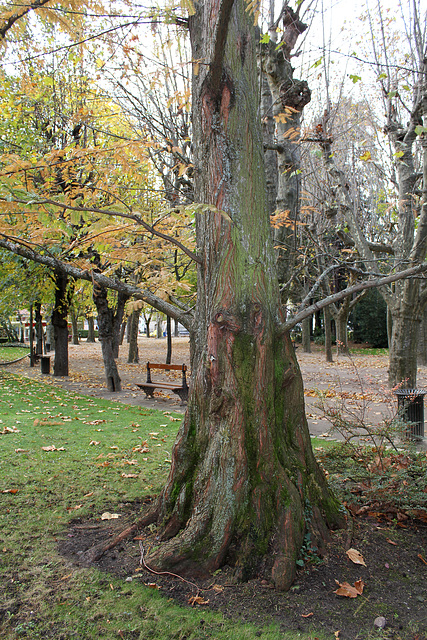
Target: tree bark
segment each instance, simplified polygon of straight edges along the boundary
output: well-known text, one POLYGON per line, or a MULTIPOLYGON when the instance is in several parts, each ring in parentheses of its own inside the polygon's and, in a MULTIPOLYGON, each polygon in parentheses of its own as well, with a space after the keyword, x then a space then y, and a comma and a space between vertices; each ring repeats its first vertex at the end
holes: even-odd
POLYGON ((329 307, 325 307, 324 312, 324 324, 325 346, 325 356, 327 362, 333 362, 332 345, 332 338, 331 323, 332 319, 329 307))
POLYGON ((53 376, 69 376, 68 346, 68 325, 67 320, 70 297, 68 289, 69 280, 67 275, 63 272, 59 270, 55 270, 54 274, 55 294, 55 301, 51 319, 53 328, 55 349, 55 354, 53 372, 53 376))
POLYGON ((141 309, 135 308, 129 318, 130 319, 129 334, 129 344, 128 359, 128 363, 138 363, 139 361, 138 338, 139 322, 141 311, 141 309))
POLYGON ((79 345, 78 319, 77 316, 74 310, 71 310, 70 315, 71 319, 72 333, 72 344, 75 345, 79 345))
POLYGON ((35 323, 36 345, 36 355, 43 355, 43 328, 42 324, 41 303, 37 301, 34 305, 35 313, 35 323))
POLYGON ((112 345, 114 358, 117 359, 119 355, 119 348, 122 341, 122 337, 121 331, 125 308, 126 303, 129 298, 127 294, 119 291, 117 294, 117 299, 115 311, 112 313, 113 335, 113 341, 112 345))
POLYGON ((108 303, 107 293, 107 289, 95 282, 93 289, 93 298, 98 314, 98 333, 101 344, 107 387, 110 392, 121 392, 121 382, 116 363, 114 353, 114 333, 113 312, 108 303))
POLYGON ((91 314, 87 316, 88 329, 88 333, 86 341, 89 343, 95 343, 96 339, 95 338, 95 327, 94 318, 91 314))
POLYGON ((311 336, 312 316, 305 318, 302 322, 302 349, 304 353, 311 353, 311 336))
POLYGON ((305 532, 310 530, 319 542, 327 535, 327 526, 341 522, 340 511, 313 456, 305 417, 302 380, 289 334, 279 332, 282 315, 275 260, 266 205, 262 140, 258 112, 253 16, 247 14, 243 0, 217 2, 200 0, 190 21, 193 60, 204 60, 193 80, 193 111, 195 162, 195 190, 197 201, 213 207, 196 216, 196 232, 200 257, 196 316, 197 330, 191 337, 191 379, 188 409, 173 449, 170 475, 150 517, 159 524, 159 545, 148 554, 147 562, 156 569, 168 569, 178 573, 214 571, 226 561, 235 565, 237 575, 244 579, 262 571, 281 589, 288 589, 293 580, 305 532))
POLYGON ((420 325, 419 337, 418 342, 418 363, 423 366, 427 366, 427 308, 424 307, 423 313, 420 325))
POLYGON ((171 364, 172 360, 172 339, 171 320, 170 316, 166 316, 166 329, 167 345, 166 364, 171 364))

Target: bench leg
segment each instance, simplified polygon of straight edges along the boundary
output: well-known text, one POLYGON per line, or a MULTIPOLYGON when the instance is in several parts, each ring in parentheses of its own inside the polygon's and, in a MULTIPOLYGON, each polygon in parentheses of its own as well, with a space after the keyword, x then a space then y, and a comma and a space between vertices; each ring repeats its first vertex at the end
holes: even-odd
POLYGON ((154 398, 154 389, 150 387, 148 387, 140 386, 141 390, 145 391, 146 397, 154 398))
POLYGON ((188 387, 183 387, 185 388, 173 390, 175 391, 173 392, 176 393, 180 398, 182 402, 186 402, 188 399, 188 387))

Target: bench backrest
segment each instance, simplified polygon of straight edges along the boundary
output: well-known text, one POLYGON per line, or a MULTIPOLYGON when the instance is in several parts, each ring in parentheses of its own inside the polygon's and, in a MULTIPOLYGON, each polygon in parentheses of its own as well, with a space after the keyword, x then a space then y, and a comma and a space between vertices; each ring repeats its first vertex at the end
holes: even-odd
POLYGON ((159 364, 147 362, 147 370, 157 368, 155 369, 172 370, 186 371, 188 367, 184 364, 180 365, 166 364, 161 363, 159 364))
POLYGON ((166 364, 158 363, 160 364, 147 362, 147 383, 152 383, 151 374, 151 369, 174 370, 182 372, 182 386, 187 388, 186 375, 187 367, 185 364, 179 365, 166 364))

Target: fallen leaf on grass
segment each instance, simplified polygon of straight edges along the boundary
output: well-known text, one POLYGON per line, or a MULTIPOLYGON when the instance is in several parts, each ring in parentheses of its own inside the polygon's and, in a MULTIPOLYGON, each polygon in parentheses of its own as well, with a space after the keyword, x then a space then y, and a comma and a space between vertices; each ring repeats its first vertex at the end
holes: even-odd
POLYGON ((8 490, 3 490, 2 493, 4 494, 8 493, 12 494, 16 494, 18 491, 18 489, 6 489, 8 490))
POLYGON ((92 491, 88 493, 83 496, 83 497, 87 498, 85 497, 90 497, 92 496, 94 492, 92 491))
POLYGON ((346 554, 351 561, 356 564, 360 564, 361 565, 366 566, 366 564, 363 557, 359 551, 353 548, 351 548, 346 551, 346 554))
POLYGON ((352 587, 348 582, 340 583, 336 580, 335 581, 339 586, 339 588, 333 592, 340 596, 346 597, 353 598, 357 597, 358 595, 362 595, 364 586, 365 586, 362 580, 356 581, 352 587))
POLYGON ((122 472, 121 477, 126 478, 137 478, 139 477, 138 474, 129 473, 131 474, 129 474, 123 473, 122 472))
POLYGON ((19 433, 20 431, 15 426, 9 427, 5 426, 1 432, 0 430, 0 434, 2 434, 4 435, 8 433, 19 433))
POLYGON ((101 441, 97 441, 94 440, 90 441, 89 446, 96 446, 102 443, 99 442, 101 441))
POLYGON ((29 451, 28 450, 17 448, 19 449, 15 449, 15 453, 29 453, 29 451))
POLYGON ((202 605, 206 605, 210 603, 209 599, 207 600, 204 599, 200 596, 190 596, 188 599, 189 604, 192 606, 194 606, 195 604, 202 605))
POLYGON ((161 589, 161 587, 155 583, 145 583, 145 587, 146 586, 153 589, 161 589))
POLYGON ((425 560, 421 554, 418 554, 417 556, 423 563, 427 565, 427 561, 425 560))
POLYGON ((313 616, 314 614, 315 613, 311 612, 307 614, 301 614, 301 617, 306 618, 313 616))
POLYGON ((111 513, 107 512, 104 512, 101 516, 101 520, 107 520, 116 519, 120 517, 120 514, 111 513))
POLYGON ((135 447, 133 447, 132 451, 135 452, 143 453, 147 453, 150 451, 148 447, 147 448, 146 443, 142 443, 142 444, 135 447))
POLYGON ((72 511, 81 509, 84 506, 81 504, 71 507, 67 507, 66 511, 70 512, 72 511))
POLYGON ((42 447, 41 448, 42 450, 47 452, 60 451, 65 451, 65 449, 64 447, 56 448, 56 446, 54 445, 48 445, 50 446, 42 447))
POLYGON ((392 540, 388 538, 385 540, 390 544, 396 546, 397 546, 397 543, 392 540))

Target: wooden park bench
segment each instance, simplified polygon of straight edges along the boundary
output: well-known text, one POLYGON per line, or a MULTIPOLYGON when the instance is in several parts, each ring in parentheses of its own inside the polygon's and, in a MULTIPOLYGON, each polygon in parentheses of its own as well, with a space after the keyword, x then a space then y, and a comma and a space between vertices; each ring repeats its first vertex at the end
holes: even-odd
POLYGON ((188 397, 188 387, 186 377, 187 366, 184 364, 180 365, 164 364, 159 364, 147 362, 147 379, 145 383, 137 384, 135 385, 144 391, 147 397, 153 397, 154 390, 157 388, 171 391, 179 396, 182 401, 187 401, 188 397), (151 378, 151 369, 158 369, 167 371, 169 370, 182 372, 182 380, 181 384, 170 382, 153 382, 151 378))

